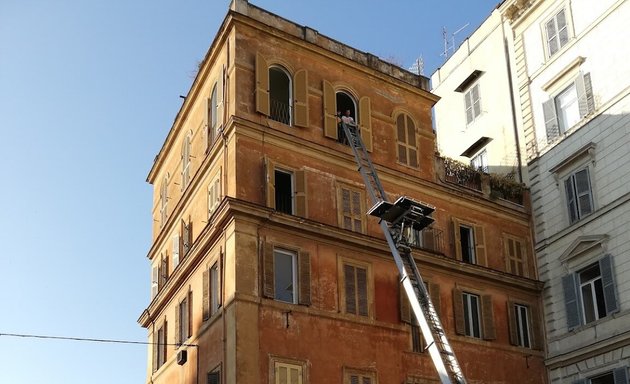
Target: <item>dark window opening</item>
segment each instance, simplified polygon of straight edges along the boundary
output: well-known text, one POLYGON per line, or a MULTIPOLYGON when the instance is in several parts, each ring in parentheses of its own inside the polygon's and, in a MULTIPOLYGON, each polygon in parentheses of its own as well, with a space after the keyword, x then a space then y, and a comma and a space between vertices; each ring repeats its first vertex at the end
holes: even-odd
MULTIPOLYGON (((356 105, 352 97, 350 97, 347 93, 343 92, 337 92, 336 97, 337 115, 340 120, 343 117, 351 117, 354 122, 357 123, 356 105)), ((345 136, 343 129, 339 123, 338 132, 338 142, 348 145, 348 141, 345 136)))
POLYGON ((270 117, 274 120, 289 125, 291 121, 291 84, 290 79, 286 72, 278 67, 271 67, 269 70, 269 83, 270 117))
POLYGON ((615 384, 615 382, 614 377, 612 373, 609 373, 602 376, 597 377, 590 380, 590 384, 615 384))
POLYGON ((468 263, 475 264, 476 260, 475 259, 474 247, 473 232, 471 228, 464 226, 460 226, 459 230, 460 234, 461 247, 462 261, 468 263))
POLYGON ((284 172, 279 170, 275 170, 275 198, 276 210, 282 212, 289 214, 293 214, 293 192, 292 173, 284 172))

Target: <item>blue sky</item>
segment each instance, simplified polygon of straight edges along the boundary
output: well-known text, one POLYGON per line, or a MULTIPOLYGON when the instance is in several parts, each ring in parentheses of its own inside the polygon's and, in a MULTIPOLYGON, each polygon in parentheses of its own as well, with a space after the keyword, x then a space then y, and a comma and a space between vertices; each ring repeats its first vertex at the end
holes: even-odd
MULTIPOLYGON (((182 102, 178 95, 186 95, 197 63, 203 58, 226 13, 229 2, 213 0, 154 1, 142 0, 1 0, 0 5, 0 201, 3 207, 0 217, 0 333, 13 333, 146 341, 146 332, 135 322, 149 301, 149 264, 146 256, 151 240, 151 187, 144 180, 182 102)), ((352 46, 409 67, 422 54, 428 76, 442 63, 442 26, 450 33, 469 23, 456 39, 457 44, 491 13, 498 0, 442 0, 385 2, 372 0, 322 1, 284 1, 258 0, 254 4, 352 46)), ((42 382, 70 384, 145 383, 147 346, 30 339, 0 336, 0 383, 9 384, 42 382)))

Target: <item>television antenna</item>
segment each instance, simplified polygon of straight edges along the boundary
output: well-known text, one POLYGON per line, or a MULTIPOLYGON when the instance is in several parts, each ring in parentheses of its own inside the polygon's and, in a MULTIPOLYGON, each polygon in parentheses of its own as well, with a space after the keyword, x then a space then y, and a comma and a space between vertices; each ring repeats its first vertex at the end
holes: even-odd
POLYGON ((424 61, 422 55, 420 55, 408 69, 411 72, 417 75, 424 75, 424 61))
POLYGON ((444 46, 444 50, 441 56, 443 56, 447 59, 449 56, 449 49, 453 54, 455 51, 455 36, 466 28, 470 24, 467 23, 451 34, 450 39, 450 47, 449 44, 449 38, 446 27, 442 27, 442 34, 444 46))

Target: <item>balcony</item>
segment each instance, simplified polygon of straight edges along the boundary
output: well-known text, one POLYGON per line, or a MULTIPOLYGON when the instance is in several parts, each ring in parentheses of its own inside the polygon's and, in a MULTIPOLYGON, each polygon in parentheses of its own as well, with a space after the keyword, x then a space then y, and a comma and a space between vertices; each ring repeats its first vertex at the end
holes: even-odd
POLYGON ((434 226, 425 228, 422 230, 408 229, 412 232, 406 237, 409 239, 411 247, 442 254, 444 253, 443 238, 443 231, 434 226))
POLYGON ((445 180, 448 182, 460 185, 478 191, 482 191, 482 172, 476 170, 470 166, 455 160, 448 158, 442 158, 444 164, 445 180))

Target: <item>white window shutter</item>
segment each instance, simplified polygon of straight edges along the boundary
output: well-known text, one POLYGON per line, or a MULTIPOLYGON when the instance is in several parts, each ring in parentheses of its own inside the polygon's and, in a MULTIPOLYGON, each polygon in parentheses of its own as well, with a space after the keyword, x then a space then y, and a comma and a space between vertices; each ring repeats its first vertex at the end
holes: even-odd
POLYGON ((178 266, 180 259, 180 241, 179 234, 177 234, 173 236, 173 271, 178 266))

